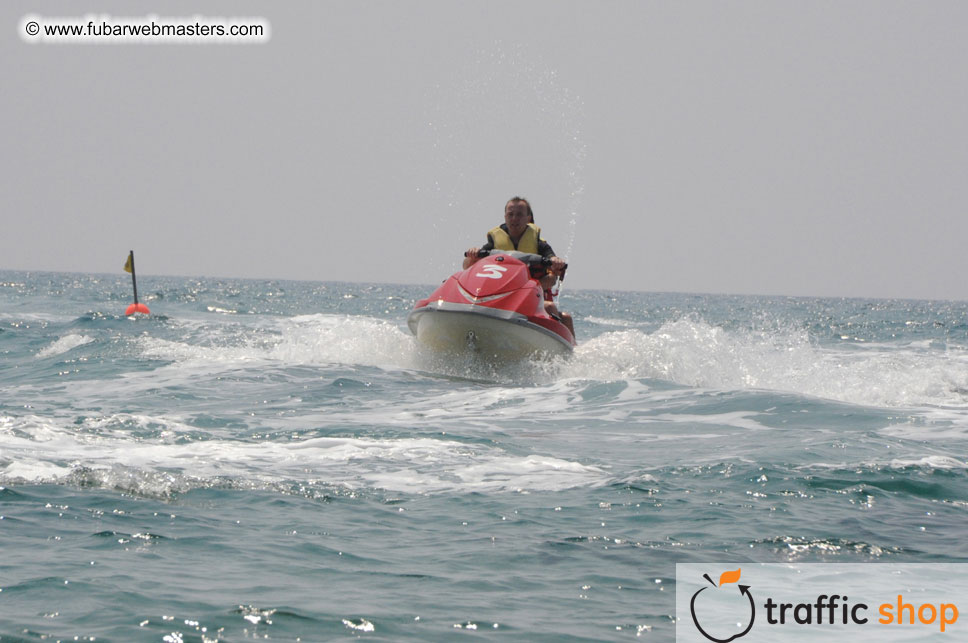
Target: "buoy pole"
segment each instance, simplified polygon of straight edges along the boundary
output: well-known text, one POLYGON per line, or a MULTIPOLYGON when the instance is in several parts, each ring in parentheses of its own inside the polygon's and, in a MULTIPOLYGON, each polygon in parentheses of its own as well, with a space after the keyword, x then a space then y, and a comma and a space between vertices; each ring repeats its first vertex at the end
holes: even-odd
POLYGON ((133 250, 129 250, 129 254, 130 270, 132 278, 133 291, 134 299, 134 304, 136 305, 139 303, 137 290, 135 268, 135 264, 133 254, 133 250))
POLYGON ((133 250, 130 250, 128 258, 124 266, 124 270, 131 273, 132 277, 132 282, 134 297, 134 303, 128 306, 126 310, 126 316, 130 316, 136 313, 151 314, 147 306, 139 303, 138 298, 133 250))

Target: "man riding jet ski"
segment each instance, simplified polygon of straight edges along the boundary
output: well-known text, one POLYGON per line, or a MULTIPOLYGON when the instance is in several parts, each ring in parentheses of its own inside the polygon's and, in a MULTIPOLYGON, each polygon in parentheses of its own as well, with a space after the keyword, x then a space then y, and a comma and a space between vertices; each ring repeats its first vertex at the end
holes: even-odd
POLYGON ((549 291, 558 275, 562 275, 567 266, 540 237, 540 231, 531 221, 530 207, 525 199, 515 198, 508 202, 505 211, 506 224, 488 232, 488 244, 481 248, 472 248, 465 255, 464 270, 450 277, 426 299, 418 301, 408 318, 408 325, 420 342, 435 349, 450 352, 474 351, 484 356, 507 360, 514 360, 536 356, 563 355, 571 353, 575 344, 570 317, 559 316, 549 291))
POLYGON ((527 199, 515 196, 506 203, 504 212, 505 223, 490 230, 487 234, 487 243, 480 248, 473 247, 466 252, 462 268, 466 269, 479 259, 479 252, 494 250, 515 251, 538 254, 550 261, 548 274, 541 279, 544 288, 545 306, 551 316, 560 318, 574 336, 574 328, 572 316, 567 313, 559 313, 553 299, 551 289, 557 279, 563 279, 567 264, 560 258, 556 256, 550 245, 540 236, 541 230, 534 222, 534 215, 530 204, 527 199))

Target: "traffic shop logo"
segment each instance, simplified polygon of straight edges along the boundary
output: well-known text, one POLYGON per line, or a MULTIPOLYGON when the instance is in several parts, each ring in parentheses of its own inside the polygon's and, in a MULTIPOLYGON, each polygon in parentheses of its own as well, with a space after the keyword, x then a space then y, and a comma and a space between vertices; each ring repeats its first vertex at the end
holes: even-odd
MULTIPOLYGON (((880 630, 879 634, 902 633, 901 628, 929 627, 941 634, 949 633, 959 620, 959 608, 953 600, 913 601, 902 591, 885 592, 875 601, 851 601, 841 587, 841 593, 831 591, 832 587, 826 586, 827 591, 805 601, 785 601, 768 595, 761 603, 764 613, 760 629, 764 627, 779 635, 778 627, 797 628, 802 635, 811 632, 823 637, 833 633, 827 628, 846 626, 847 630, 837 629, 837 636, 843 640, 851 636, 850 629, 859 626, 894 626, 880 630)), ((750 585, 740 584, 741 569, 721 573, 718 584, 704 572, 701 577, 708 582, 693 593, 689 602, 690 614, 695 628, 705 639, 714 643, 729 643, 750 634, 756 619, 756 604, 750 585)), ((777 588, 776 583, 767 581, 767 587, 777 588)), ((862 632, 854 630, 858 638, 862 632)), ((867 636, 874 634, 867 629, 867 636)))

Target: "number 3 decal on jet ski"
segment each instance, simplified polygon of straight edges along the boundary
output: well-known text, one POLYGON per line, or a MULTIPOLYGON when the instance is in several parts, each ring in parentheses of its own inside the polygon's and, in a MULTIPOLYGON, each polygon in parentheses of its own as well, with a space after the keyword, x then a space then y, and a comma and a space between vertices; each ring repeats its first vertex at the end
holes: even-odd
POLYGON ((507 271, 507 268, 503 266, 493 265, 487 265, 482 268, 483 272, 478 273, 474 276, 479 277, 495 279, 500 279, 503 277, 503 273, 507 271))

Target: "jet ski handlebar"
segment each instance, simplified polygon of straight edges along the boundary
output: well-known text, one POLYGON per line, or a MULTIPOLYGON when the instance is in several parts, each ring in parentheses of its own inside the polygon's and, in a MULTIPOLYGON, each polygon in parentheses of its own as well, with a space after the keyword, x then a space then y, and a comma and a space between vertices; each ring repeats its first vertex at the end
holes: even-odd
MULTIPOLYGON (((514 251, 492 250, 478 250, 476 254, 477 259, 492 255, 508 255, 524 263, 530 267, 550 267, 552 263, 551 259, 537 254, 514 251)), ((568 265, 566 262, 562 270, 567 269, 568 265)), ((470 256, 470 253, 465 252, 464 257, 470 256)))

